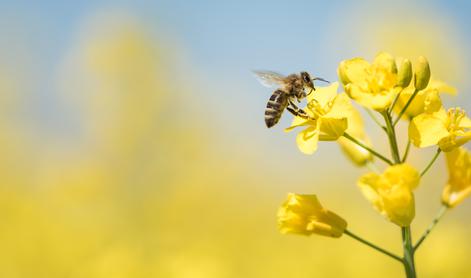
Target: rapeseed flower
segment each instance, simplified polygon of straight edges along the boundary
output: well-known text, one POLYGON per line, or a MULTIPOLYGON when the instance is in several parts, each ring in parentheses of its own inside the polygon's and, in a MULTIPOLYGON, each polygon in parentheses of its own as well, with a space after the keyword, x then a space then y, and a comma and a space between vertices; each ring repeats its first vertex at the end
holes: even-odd
POLYGON ((307 98, 308 104, 305 110, 309 117, 308 119, 300 117, 295 117, 291 126, 284 130, 288 132, 297 127, 307 127, 298 134, 296 139, 297 145, 301 152, 308 154, 313 154, 317 149, 318 141, 334 141, 343 135, 348 126, 347 119, 353 108, 349 99, 345 94, 337 94, 339 84, 336 82, 326 87, 319 87, 311 94, 307 98))
POLYGON ((322 206, 315 195, 289 193, 286 201, 283 203, 278 212, 278 222, 280 232, 284 234, 290 233, 295 234, 306 235, 317 234, 336 238, 342 236, 347 226, 347 222, 342 218, 336 214, 322 207, 322 206))
POLYGON ((449 176, 448 181, 442 193, 442 203, 449 207, 453 207, 459 204, 467 197, 471 194, 471 155, 469 151, 463 147, 460 147, 446 153, 446 159, 449 176))
POLYGON ((370 173, 364 175, 359 179, 358 184, 364 195, 380 213, 387 217, 390 221, 402 227, 409 226, 415 216, 415 204, 413 190, 419 185, 420 177, 419 173, 411 166, 407 164, 399 164, 388 167, 382 174, 370 173))
POLYGON ((452 108, 447 111, 442 108, 435 112, 428 111, 419 115, 412 120, 409 126, 409 138, 415 146, 422 148, 434 145, 438 145, 442 151, 450 151, 462 145, 471 140, 471 120, 466 115, 465 111, 460 108, 452 108))
POLYGON ((373 109, 380 112, 386 110, 391 104, 399 89, 397 86, 398 80, 398 72, 395 60, 391 55, 385 52, 380 52, 375 58, 372 64, 361 58, 355 58, 341 62, 338 69, 338 74, 345 87, 345 92, 354 100, 365 107, 373 109))

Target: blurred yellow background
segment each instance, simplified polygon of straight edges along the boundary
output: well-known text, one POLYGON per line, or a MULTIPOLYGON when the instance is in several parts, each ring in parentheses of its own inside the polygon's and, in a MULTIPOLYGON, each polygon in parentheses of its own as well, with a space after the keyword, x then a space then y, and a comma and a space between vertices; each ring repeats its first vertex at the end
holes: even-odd
MULTIPOLYGON (((237 4, 168 2, 69 4, 48 1, 42 4, 5 3, 0 15, 0 112, 0 222, 0 277, 117 277, 223 278, 235 277, 403 277, 402 265, 346 237, 338 239, 280 235, 276 226, 276 211, 288 192, 316 193, 325 206, 347 219, 350 230, 396 253, 401 254, 400 230, 377 214, 360 194, 355 184, 357 177, 366 171, 349 164, 335 144, 322 143, 316 155, 306 157, 296 149, 294 134, 285 135, 281 130, 290 122, 287 116, 274 130, 266 130, 263 121, 263 109, 270 92, 258 84, 249 71, 259 68, 284 72, 313 71, 330 80, 335 80, 338 61, 355 56, 372 57, 381 49, 403 57, 428 56, 435 74, 458 88, 460 95, 445 102, 470 110, 468 73, 470 60, 469 17, 462 13, 470 4, 444 4, 438 1, 386 4, 365 1, 354 4, 345 2, 280 4, 268 2, 253 4, 246 0, 237 4)), ((422 277, 471 277, 470 200, 448 214, 417 253, 418 274, 422 277)), ((417 214, 412 233, 416 239, 427 226, 439 208, 440 191, 447 179, 443 158, 417 190, 417 214)), ((385 139, 366 118, 368 130, 377 148, 387 153, 385 139)), ((433 152, 412 149, 412 163, 421 169, 433 152)), ((402 148, 407 134, 404 128, 400 133, 402 148)))

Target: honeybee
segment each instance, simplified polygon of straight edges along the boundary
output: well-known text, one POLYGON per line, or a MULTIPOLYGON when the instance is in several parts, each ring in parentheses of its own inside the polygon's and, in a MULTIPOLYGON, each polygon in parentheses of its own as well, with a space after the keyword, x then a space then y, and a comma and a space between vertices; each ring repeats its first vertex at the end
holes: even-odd
POLYGON ((313 78, 306 72, 300 72, 300 74, 291 74, 287 76, 284 76, 278 73, 270 71, 254 71, 256 76, 262 84, 267 87, 279 87, 272 94, 268 101, 265 111, 265 122, 267 127, 270 128, 278 123, 285 109, 294 115, 304 118, 309 118, 308 114, 302 109, 298 108, 294 101, 300 102, 309 94, 316 90, 313 83, 314 80, 318 80, 326 82, 330 82, 320 77, 313 78), (306 94, 306 89, 310 91, 306 94))

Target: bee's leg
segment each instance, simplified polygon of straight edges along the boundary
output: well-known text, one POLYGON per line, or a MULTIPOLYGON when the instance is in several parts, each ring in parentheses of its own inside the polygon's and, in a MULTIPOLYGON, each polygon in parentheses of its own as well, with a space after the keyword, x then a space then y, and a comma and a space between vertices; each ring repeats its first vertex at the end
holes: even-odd
POLYGON ((295 116, 298 116, 305 119, 310 119, 309 115, 302 109, 298 108, 290 99, 289 101, 289 105, 286 109, 295 116))
POLYGON ((305 119, 309 119, 310 118, 306 115, 302 114, 302 111, 301 113, 297 110, 296 110, 291 107, 287 107, 286 109, 295 116, 298 116, 305 119))

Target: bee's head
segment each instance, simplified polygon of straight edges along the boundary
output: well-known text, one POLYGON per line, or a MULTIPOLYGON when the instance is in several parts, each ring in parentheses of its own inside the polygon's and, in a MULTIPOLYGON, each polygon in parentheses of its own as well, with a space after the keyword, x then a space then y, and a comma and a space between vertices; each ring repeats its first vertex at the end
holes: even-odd
POLYGON ((301 78, 305 87, 308 87, 310 89, 315 90, 315 88, 312 80, 309 74, 310 73, 304 72, 300 72, 301 78))

